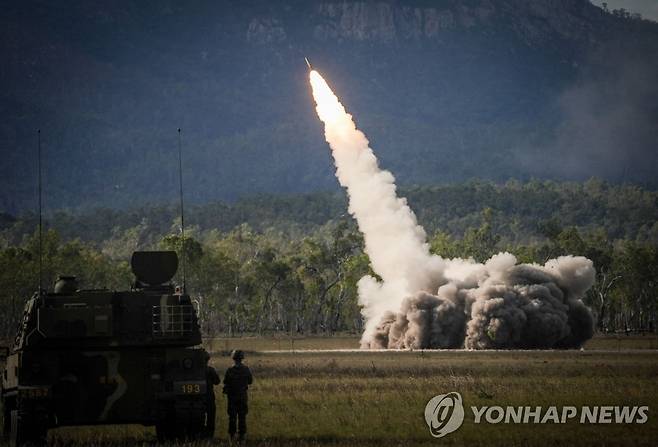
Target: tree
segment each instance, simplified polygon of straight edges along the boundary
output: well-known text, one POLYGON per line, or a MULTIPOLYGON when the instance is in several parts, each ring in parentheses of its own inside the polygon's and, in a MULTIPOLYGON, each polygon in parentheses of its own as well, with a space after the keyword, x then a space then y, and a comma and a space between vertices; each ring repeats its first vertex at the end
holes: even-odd
POLYGON ((639 244, 633 241, 626 241, 621 243, 615 260, 616 270, 620 272, 620 278, 617 290, 621 308, 619 314, 625 329, 656 330, 656 310, 658 306, 658 251, 656 247, 639 244))
POLYGON ((260 280, 262 290, 262 300, 259 304, 260 309, 257 319, 257 330, 259 334, 262 334, 265 321, 267 319, 271 326, 274 324, 274 320, 281 320, 281 318, 276 318, 274 310, 276 303, 273 303, 272 296, 277 287, 291 274, 291 268, 287 263, 279 259, 278 253, 272 247, 268 247, 260 251, 254 260, 254 266, 255 274, 260 280))
MULTIPOLYGON (((331 233, 331 239, 327 242, 310 239, 305 239, 302 250, 302 260, 303 264, 302 276, 305 287, 314 295, 315 309, 311 324, 311 330, 315 333, 334 329, 327 324, 333 309, 334 314, 340 310, 346 297, 346 289, 340 285, 346 273, 346 266, 351 257, 356 254, 362 244, 362 239, 359 235, 349 230, 346 222, 341 221, 331 233), (338 285, 338 293, 330 295, 330 292, 338 285)), ((334 315, 333 320, 340 319, 340 315, 334 315)))
POLYGON ((462 244, 462 249, 465 257, 469 256, 474 258, 477 262, 484 262, 497 252, 497 245, 500 240, 500 236, 494 232, 492 227, 493 211, 489 208, 485 208, 482 212, 482 217, 483 221, 480 227, 476 229, 468 228, 465 233, 462 244))
POLYGON ((445 232, 440 231, 435 233, 429 242, 430 248, 430 252, 445 258, 452 258, 461 257, 463 253, 461 248, 461 244, 453 240, 452 236, 445 232))

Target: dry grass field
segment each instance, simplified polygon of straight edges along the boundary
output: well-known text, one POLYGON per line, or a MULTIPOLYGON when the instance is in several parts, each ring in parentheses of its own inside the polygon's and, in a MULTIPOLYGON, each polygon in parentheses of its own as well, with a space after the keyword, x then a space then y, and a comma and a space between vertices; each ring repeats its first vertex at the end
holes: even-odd
MULTIPOLYGON (((261 446, 345 446, 420 445, 553 446, 638 445, 655 446, 658 441, 658 339, 654 336, 622 336, 596 337, 581 351, 459 351, 369 352, 337 351, 358 347, 358 338, 350 337, 296 339, 291 352, 291 340, 284 338, 250 338, 206 341, 213 354, 212 363, 221 373, 231 363, 226 352, 238 347, 248 351, 246 363, 252 368, 256 381, 251 389, 248 445, 261 446), (649 420, 643 424, 581 424, 576 421, 563 424, 475 424, 469 406, 538 406, 649 405, 649 420), (423 417, 425 404, 432 396, 451 391, 462 393, 467 418, 461 428, 441 439, 431 438, 423 417), (315 349, 334 349, 330 352, 309 351, 315 349)), ((62 428, 49 432, 52 445, 76 445, 151 444, 155 442, 153 429, 139 426, 118 426, 101 428, 62 428)), ((225 398, 218 392, 218 429, 212 445, 226 445, 225 398)))

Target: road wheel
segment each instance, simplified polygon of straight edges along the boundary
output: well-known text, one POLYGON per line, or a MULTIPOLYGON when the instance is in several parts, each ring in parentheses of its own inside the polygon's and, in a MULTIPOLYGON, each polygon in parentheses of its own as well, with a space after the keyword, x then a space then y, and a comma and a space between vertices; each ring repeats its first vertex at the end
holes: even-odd
POLYGON ((184 412, 171 409, 162 412, 159 419, 155 425, 157 441, 161 443, 172 441, 196 440, 202 438, 205 434, 205 414, 192 411, 186 411, 184 412))
POLYGON ((2 439, 4 442, 8 442, 11 434, 11 410, 12 406, 10 401, 4 400, 2 403, 3 428, 2 433, 2 439))
POLYGON ((205 420, 205 414, 201 413, 202 414, 193 414, 188 421, 186 433, 185 437, 189 440, 196 440, 201 439, 207 437, 207 431, 204 424, 205 420))
POLYGON ((38 417, 30 412, 26 411, 22 411, 14 409, 10 413, 10 422, 11 426, 9 440, 10 447, 33 446, 41 446, 46 444, 47 440, 47 417, 38 417))
POLYGON ((172 421, 171 418, 163 418, 156 422, 155 428, 156 430, 156 435, 158 442, 163 443, 176 439, 175 426, 175 421, 172 421))
POLYGON ((11 426, 10 431, 9 442, 11 447, 17 447, 21 446, 25 444, 25 437, 26 431, 25 422, 20 419, 18 410, 10 410, 10 424, 11 426))

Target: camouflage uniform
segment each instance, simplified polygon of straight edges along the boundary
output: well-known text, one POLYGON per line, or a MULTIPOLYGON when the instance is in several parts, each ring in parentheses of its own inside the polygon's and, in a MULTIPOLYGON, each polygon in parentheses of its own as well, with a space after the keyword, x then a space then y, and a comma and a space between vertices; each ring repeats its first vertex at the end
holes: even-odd
POLYGON ((236 421, 238 426, 238 433, 241 440, 245 437, 247 429, 246 422, 246 416, 248 412, 248 387, 253 381, 252 375, 248 367, 241 363, 243 356, 242 351, 236 351, 233 355, 236 364, 226 371, 224 381, 223 391, 227 396, 228 400, 227 411, 229 418, 229 424, 228 431, 230 437, 234 437, 236 430, 236 421))

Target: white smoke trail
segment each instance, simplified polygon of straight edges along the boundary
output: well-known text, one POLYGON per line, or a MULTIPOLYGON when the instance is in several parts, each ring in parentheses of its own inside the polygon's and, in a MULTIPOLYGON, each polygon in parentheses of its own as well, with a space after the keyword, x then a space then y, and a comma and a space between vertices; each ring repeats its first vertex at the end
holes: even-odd
POLYGON ((382 285, 369 276, 359 282, 360 300, 367 323, 366 333, 372 332, 373 327, 387 310, 398 307, 406 296, 421 290, 431 291, 437 286, 442 268, 440 258, 430 255, 424 230, 417 224, 416 217, 407 204, 405 199, 397 197, 394 176, 389 172, 381 169, 365 135, 357 129, 352 119, 319 73, 314 70, 309 73, 318 116, 325 124, 325 137, 331 148, 337 170, 336 175, 341 185, 346 188, 349 196, 349 212, 356 218, 360 231, 364 234, 365 250, 369 256, 373 269, 384 280, 382 285))
POLYGON ((424 231, 404 198, 397 197, 394 177, 390 172, 381 169, 365 135, 357 129, 352 119, 320 74, 312 69, 310 79, 318 115, 325 125, 325 137, 331 148, 340 184, 347 189, 350 213, 354 216, 364 237, 365 247, 373 269, 383 281, 365 275, 359 282, 359 302, 367 324, 361 341, 362 347, 416 348, 465 346, 472 348, 524 346, 529 347, 553 347, 562 342, 575 346, 589 337, 591 316, 579 298, 591 286, 594 275, 591 260, 571 257, 550 261, 544 266, 516 265, 516 259, 510 254, 498 254, 485 264, 460 259, 446 260, 430 254, 424 231), (584 327, 574 343, 568 341, 577 331, 569 323, 584 327))

